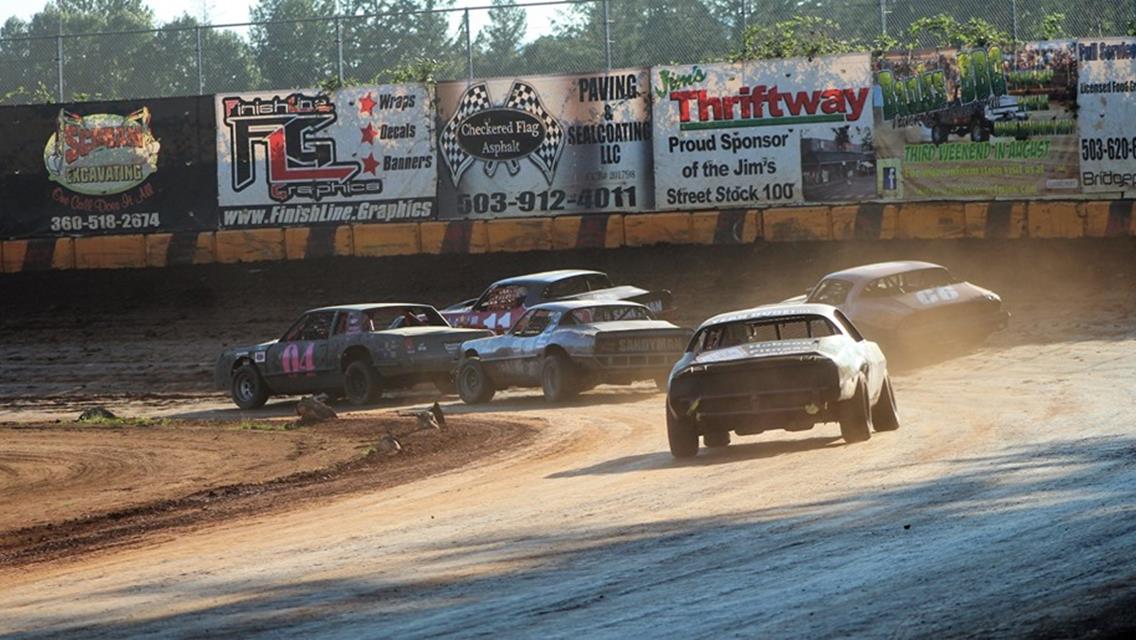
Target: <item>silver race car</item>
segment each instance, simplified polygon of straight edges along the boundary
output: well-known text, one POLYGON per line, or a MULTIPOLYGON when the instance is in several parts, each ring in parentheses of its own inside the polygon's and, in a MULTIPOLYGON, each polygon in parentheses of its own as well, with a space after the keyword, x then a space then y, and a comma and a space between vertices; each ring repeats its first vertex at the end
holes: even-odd
POLYGON ((771 305, 713 316, 697 329, 683 357, 676 363, 670 377, 666 407, 667 434, 671 453, 676 458, 692 457, 698 453, 700 435, 708 447, 728 446, 732 432, 745 436, 775 429, 802 431, 824 422, 838 422, 845 442, 860 442, 870 438, 871 430, 886 431, 899 429, 894 392, 889 379, 886 359, 876 343, 866 340, 839 310, 825 304, 771 305))
POLYGON ((933 263, 916 261, 893 261, 860 266, 829 274, 804 295, 784 302, 789 303, 807 302, 832 305, 842 311, 866 336, 887 346, 912 347, 927 343, 941 343, 947 340, 981 340, 1007 325, 1009 314, 1003 310, 1001 298, 993 292, 955 277, 944 267, 933 263))
POLYGON ((598 384, 629 384, 638 380, 653 380, 664 386, 668 372, 681 353, 691 332, 656 318, 646 306, 631 302, 583 300, 568 300, 539 304, 528 310, 504 335, 467 341, 462 346, 463 357, 456 374, 457 391, 467 404, 488 402, 497 390, 509 387, 541 387, 546 398, 552 401, 564 400, 598 384))

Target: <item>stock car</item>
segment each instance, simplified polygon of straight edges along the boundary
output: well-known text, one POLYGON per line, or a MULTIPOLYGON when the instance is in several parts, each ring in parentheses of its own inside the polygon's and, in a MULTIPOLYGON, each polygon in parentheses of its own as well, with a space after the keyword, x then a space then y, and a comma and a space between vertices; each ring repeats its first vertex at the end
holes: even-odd
POLYGON ((967 340, 981 340, 1006 326, 1010 315, 1002 309, 1002 299, 993 292, 955 277, 943 266, 927 262, 913 261, 893 261, 860 266, 828 274, 804 295, 784 301, 829 304, 839 309, 866 335, 886 346, 911 347, 928 342, 939 343, 952 338, 967 340))
POLYGON ((613 286, 607 275, 598 271, 568 269, 536 273, 503 279, 490 285, 479 298, 464 301, 443 309, 442 314, 452 325, 462 327, 486 328, 503 334, 519 319, 526 310, 542 303, 557 300, 623 300, 645 304, 654 314, 666 314, 673 309, 672 294, 667 290, 648 291, 634 286, 613 286))
POLYGON ((463 356, 455 377, 459 395, 467 404, 487 403, 497 390, 509 387, 540 387, 549 401, 563 401, 600 383, 629 384, 638 380, 653 380, 662 387, 671 366, 681 354, 691 331, 655 318, 647 307, 638 303, 570 300, 540 304, 533 307, 504 335, 472 340, 462 344, 463 356))
POLYGON ((222 352, 216 364, 214 378, 219 389, 229 390, 236 405, 244 410, 263 406, 270 396, 325 392, 334 397, 345 396, 353 404, 376 402, 385 389, 412 386, 420 382, 432 382, 444 393, 452 392, 452 372, 459 360, 463 341, 493 334, 486 330, 452 328, 433 306, 411 303, 375 303, 324 307, 310 310, 301 315, 279 339, 255 345, 229 348, 222 352))
POLYGON ((848 444, 868 440, 872 431, 891 431, 899 428, 894 392, 888 374, 886 357, 876 343, 866 340, 842 312, 832 306, 817 304, 776 304, 722 314, 708 319, 696 331, 681 359, 676 363, 670 375, 666 406, 666 423, 670 451, 675 458, 694 457, 698 452, 700 435, 707 447, 728 447, 732 433, 747 435, 778 429, 801 432, 824 422, 839 422, 842 436, 848 444))

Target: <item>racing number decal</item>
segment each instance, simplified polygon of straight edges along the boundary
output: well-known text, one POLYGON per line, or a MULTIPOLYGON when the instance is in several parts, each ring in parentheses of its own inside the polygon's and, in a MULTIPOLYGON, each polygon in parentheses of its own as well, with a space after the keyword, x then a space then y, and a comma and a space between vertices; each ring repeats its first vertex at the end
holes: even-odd
POLYGON ((315 368, 314 363, 314 343, 308 343, 302 357, 300 353, 300 347, 297 343, 292 343, 287 345, 281 354, 281 363, 282 369, 285 374, 294 374, 314 372, 315 368))
POLYGON ((952 286, 944 286, 920 291, 916 293, 916 298, 921 304, 928 305, 955 300, 959 298, 958 292, 952 286))

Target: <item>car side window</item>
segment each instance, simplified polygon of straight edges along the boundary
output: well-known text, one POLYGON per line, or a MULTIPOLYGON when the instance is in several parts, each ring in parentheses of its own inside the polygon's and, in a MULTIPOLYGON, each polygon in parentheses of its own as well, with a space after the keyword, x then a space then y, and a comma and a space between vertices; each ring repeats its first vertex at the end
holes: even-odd
POLYGON ((526 324, 517 331, 516 335, 520 337, 529 337, 539 335, 550 325, 550 311, 542 309, 533 312, 527 316, 528 320, 526 324))
POLYGON ((281 341, 286 342, 300 340, 304 328, 310 316, 308 315, 304 315, 293 324, 285 333, 281 341))
POLYGON ((845 302, 852 287, 852 283, 845 280, 835 279, 823 280, 811 293, 808 297, 807 301, 811 303, 818 303, 839 306, 845 302))
POLYGON ((301 333, 300 339, 308 341, 327 339, 330 335, 331 325, 334 314, 333 312, 317 312, 309 315, 301 333))
POLYGON ((476 306, 475 310, 482 311, 507 311, 524 305, 527 294, 527 287, 520 285, 500 285, 492 288, 488 291, 481 302, 476 306))
POLYGON ((585 276, 578 276, 564 279, 549 285, 543 290, 543 297, 546 301, 580 294, 588 291, 588 283, 585 276))
POLYGON ((864 339, 862 335, 850 320, 843 312, 836 310, 834 316, 843 329, 845 333, 858 342, 864 339))
POLYGON ((901 279, 899 275, 893 275, 874 280, 864 287, 863 294, 866 297, 881 297, 898 296, 902 294, 901 279))

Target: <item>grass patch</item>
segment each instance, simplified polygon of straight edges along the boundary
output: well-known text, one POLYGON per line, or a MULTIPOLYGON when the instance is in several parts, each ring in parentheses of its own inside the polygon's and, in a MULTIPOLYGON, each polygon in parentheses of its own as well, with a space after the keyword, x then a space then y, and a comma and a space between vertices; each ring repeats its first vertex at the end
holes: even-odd
POLYGON ((125 426, 140 427, 165 426, 171 423, 170 419, 163 418, 132 417, 114 417, 91 417, 84 419, 76 420, 81 424, 100 426, 127 427, 125 426))
POLYGON ((296 429, 301 426, 296 422, 276 423, 270 422, 242 421, 236 425, 236 429, 241 430, 266 431, 288 431, 296 429))

